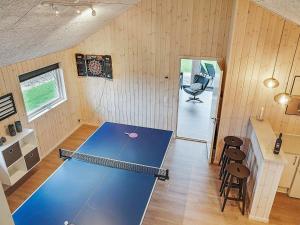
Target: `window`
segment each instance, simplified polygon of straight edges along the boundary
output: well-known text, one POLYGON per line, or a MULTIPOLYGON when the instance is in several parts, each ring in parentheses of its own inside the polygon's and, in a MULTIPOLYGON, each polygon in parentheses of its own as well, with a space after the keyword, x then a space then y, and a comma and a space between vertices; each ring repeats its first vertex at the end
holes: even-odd
POLYGON ((64 83, 62 70, 59 68, 59 64, 55 64, 47 67, 36 70, 19 76, 20 84, 24 102, 27 114, 29 121, 34 119, 66 100, 66 96, 64 83))

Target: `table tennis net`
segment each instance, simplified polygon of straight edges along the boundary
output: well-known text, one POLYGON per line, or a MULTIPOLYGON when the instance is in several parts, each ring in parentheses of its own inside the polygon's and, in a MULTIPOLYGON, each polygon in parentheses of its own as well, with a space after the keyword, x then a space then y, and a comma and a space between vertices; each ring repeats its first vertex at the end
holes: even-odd
POLYGON ((85 162, 102 166, 126 170, 139 173, 142 173, 157 177, 159 180, 163 180, 164 181, 169 179, 169 173, 168 169, 161 168, 144 165, 140 164, 123 161, 109 158, 96 156, 77 152, 70 151, 65 149, 59 149, 59 157, 65 159, 69 159, 71 158, 85 162))

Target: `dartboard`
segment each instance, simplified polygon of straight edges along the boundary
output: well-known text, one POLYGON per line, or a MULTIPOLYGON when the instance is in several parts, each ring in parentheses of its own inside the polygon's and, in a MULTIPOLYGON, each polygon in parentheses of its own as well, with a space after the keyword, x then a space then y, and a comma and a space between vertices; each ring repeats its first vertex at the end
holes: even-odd
POLYGON ((104 77, 103 70, 103 58, 99 55, 87 55, 86 57, 86 61, 88 76, 104 77))
POLYGON ((104 77, 110 79, 112 79, 112 73, 111 56, 107 55, 86 55, 86 62, 87 74, 88 76, 99 77, 104 77))
POLYGON ((102 66, 100 61, 94 59, 94 60, 89 61, 88 64, 88 70, 91 74, 93 76, 100 76, 102 72, 102 66))

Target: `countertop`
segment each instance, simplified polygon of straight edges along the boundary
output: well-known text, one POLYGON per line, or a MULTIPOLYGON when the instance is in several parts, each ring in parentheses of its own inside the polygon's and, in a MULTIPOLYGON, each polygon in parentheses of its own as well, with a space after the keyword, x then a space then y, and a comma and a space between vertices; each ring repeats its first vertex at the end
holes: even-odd
POLYGON ((282 149, 278 155, 274 154, 273 151, 276 139, 277 138, 270 124, 267 120, 261 121, 259 121, 255 118, 250 118, 250 122, 252 126, 259 143, 261 152, 264 160, 273 161, 273 162, 286 164, 287 163, 284 152, 282 149))

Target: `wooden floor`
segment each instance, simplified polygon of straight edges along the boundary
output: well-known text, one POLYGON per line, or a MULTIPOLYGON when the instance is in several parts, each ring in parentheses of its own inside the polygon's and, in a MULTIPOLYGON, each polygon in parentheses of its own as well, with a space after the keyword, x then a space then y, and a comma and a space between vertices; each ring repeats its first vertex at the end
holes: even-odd
MULTIPOLYGON (((218 167, 214 165, 208 165, 206 158, 206 148, 204 144, 180 140, 174 140, 171 145, 166 158, 165 167, 170 168, 170 180, 166 182, 158 182, 147 211, 143 225, 169 225, 173 224, 198 225, 255 225, 264 224, 248 220, 246 216, 241 215, 238 208, 235 203, 229 203, 225 209, 224 213, 220 213, 220 208, 221 200, 218 196, 219 180, 217 179, 218 167)), ((45 158, 29 176, 13 188, 7 190, 7 195, 10 208, 13 212, 62 162, 57 156, 57 149, 45 158)), ((271 225, 300 225, 300 201, 296 199, 292 199, 281 194, 277 194, 271 215, 270 222, 271 225)), ((63 142, 60 147, 71 149, 76 149, 95 129, 95 127, 84 125, 63 142)))

